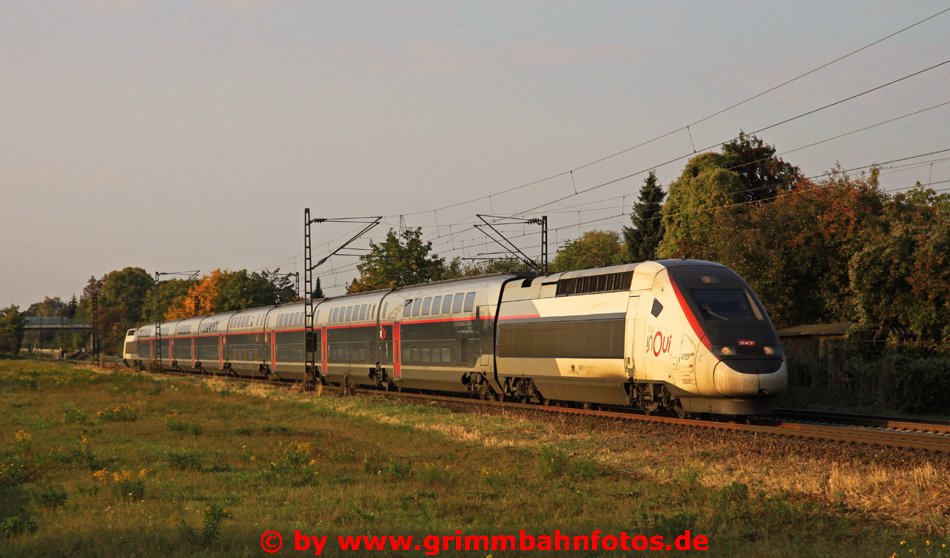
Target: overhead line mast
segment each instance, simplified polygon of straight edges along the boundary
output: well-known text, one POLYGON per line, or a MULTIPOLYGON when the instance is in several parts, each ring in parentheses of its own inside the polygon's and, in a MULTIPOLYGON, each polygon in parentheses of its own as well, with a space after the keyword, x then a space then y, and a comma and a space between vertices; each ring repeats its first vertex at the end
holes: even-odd
POLYGON ((323 382, 323 375, 316 365, 316 338, 314 332, 314 284, 313 271, 332 257, 339 253, 380 223, 382 216, 366 217, 322 218, 311 218, 310 208, 305 208, 304 229, 304 269, 306 296, 305 301, 305 330, 306 376, 305 387, 309 392, 315 389, 318 382, 323 382), (312 246, 311 225, 317 223, 358 223, 366 225, 360 231, 315 264, 312 263, 312 246))

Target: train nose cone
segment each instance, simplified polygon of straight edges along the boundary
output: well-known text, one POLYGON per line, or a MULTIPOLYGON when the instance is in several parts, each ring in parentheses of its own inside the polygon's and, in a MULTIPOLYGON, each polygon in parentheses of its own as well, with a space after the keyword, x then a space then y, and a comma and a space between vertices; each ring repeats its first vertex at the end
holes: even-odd
MULTIPOLYGON (((770 366, 770 371, 763 373, 752 373, 739 371, 732 367, 728 361, 724 360, 717 363, 714 372, 714 381, 716 389, 722 396, 731 397, 764 397, 777 395, 783 391, 787 384, 787 367, 783 361, 778 367, 770 366)), ((740 367, 744 369, 748 367, 744 366, 740 367)))

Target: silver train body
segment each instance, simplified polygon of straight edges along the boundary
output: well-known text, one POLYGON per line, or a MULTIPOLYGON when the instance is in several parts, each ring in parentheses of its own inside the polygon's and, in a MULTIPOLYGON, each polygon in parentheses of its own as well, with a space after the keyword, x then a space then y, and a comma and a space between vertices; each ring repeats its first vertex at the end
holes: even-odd
MULTIPOLYGON (((695 260, 664 260, 540 276, 501 274, 322 299, 315 302, 313 347, 317 371, 333 383, 464 393, 509 400, 631 406, 647 411, 671 411, 681 415, 700 414, 748 415, 769 412, 772 398, 787 387, 787 368, 775 330, 757 296, 735 272, 719 264, 695 260)), ((160 366, 185 370, 300 381, 306 378, 304 305, 299 303, 161 323, 160 366)), ((141 366, 160 364, 155 324, 128 331, 124 352, 125 361, 141 366)))

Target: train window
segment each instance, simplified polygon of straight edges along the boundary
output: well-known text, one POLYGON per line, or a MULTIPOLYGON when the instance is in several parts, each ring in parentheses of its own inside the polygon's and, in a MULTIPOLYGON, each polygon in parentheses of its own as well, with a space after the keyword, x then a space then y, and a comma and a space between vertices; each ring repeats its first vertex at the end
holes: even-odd
POLYGON ((706 320, 763 320, 762 315, 748 292, 738 289, 704 290, 692 290, 691 293, 706 320))
POLYGON ((425 363, 431 362, 430 361, 430 348, 428 347, 425 347, 421 348, 421 361, 425 363))
POLYGON ((412 300, 408 299, 404 302, 403 317, 407 317, 410 316, 412 300))
POLYGON ((418 347, 413 347, 411 350, 411 356, 410 360, 413 362, 419 362, 420 358, 419 354, 420 352, 418 347))
POLYGON ((426 297, 423 302, 421 315, 426 316, 430 314, 430 310, 432 301, 432 297, 426 297))
POLYGON ((432 305, 432 315, 436 315, 440 313, 441 302, 442 298, 441 296, 437 296, 433 298, 432 305))
POLYGON ((412 312, 412 316, 415 317, 420 315, 421 305, 424 299, 418 298, 414 300, 413 305, 412 312))
POLYGON ((466 294, 464 302, 464 312, 472 312, 474 308, 475 292, 470 292, 466 294))
POLYGON ((367 308, 367 306, 368 305, 364 304, 359 307, 359 317, 358 319, 363 322, 366 318, 367 308))
POLYGON ((448 347, 441 347, 441 362, 446 363, 451 362, 451 349, 448 347))
POLYGON ((455 313, 461 312, 463 303, 464 295, 463 293, 458 293, 454 295, 453 305, 452 308, 452 312, 455 313))
POLYGON ((335 323, 336 321, 337 308, 332 308, 330 316, 329 323, 335 323))
POLYGON ((344 320, 346 322, 350 322, 352 319, 353 310, 353 306, 349 306, 346 308, 344 320))
POLYGON ((452 302, 452 295, 445 295, 443 299, 441 313, 444 314, 448 314, 451 312, 452 302))
POLYGON ((663 309, 663 305, 655 298, 652 306, 651 313, 654 317, 658 317, 660 313, 661 313, 663 309))

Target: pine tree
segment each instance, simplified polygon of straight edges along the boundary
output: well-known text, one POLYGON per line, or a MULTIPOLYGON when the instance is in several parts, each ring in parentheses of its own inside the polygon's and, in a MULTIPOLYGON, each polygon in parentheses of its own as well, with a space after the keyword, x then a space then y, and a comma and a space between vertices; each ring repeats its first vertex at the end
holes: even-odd
POLYGON ((313 299, 321 299, 325 297, 325 296, 322 290, 321 282, 320 278, 317 278, 316 281, 312 296, 313 299))
POLYGON ((651 260, 656 258, 657 247, 662 239, 664 230, 662 219, 662 203, 666 194, 662 187, 658 183, 655 173, 651 171, 646 179, 633 210, 631 217, 632 227, 624 227, 623 232, 625 241, 631 260, 635 262, 651 260))

